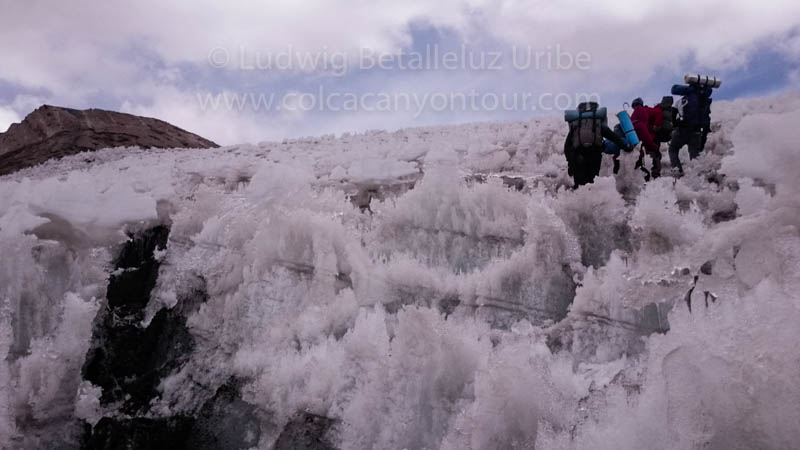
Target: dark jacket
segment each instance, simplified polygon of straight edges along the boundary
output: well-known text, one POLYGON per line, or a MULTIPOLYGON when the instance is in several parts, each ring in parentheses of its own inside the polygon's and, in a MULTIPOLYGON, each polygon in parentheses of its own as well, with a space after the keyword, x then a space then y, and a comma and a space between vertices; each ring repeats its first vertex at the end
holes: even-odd
MULTIPOLYGON (((602 137, 611 141, 620 148, 627 151, 631 151, 626 141, 607 126, 603 124, 602 129, 602 137)), ((564 147, 564 151, 568 164, 575 162, 575 157, 577 149, 574 149, 571 144, 573 136, 573 130, 571 127, 570 130, 565 141, 564 147)), ((596 150, 597 154, 601 155, 603 148, 592 148, 592 151, 596 150)))
MULTIPOLYGON (((600 171, 605 145, 595 147, 576 148, 572 147, 573 130, 571 127, 565 143, 564 150, 568 165, 568 172, 573 178, 576 187, 592 183, 600 171)), ((631 150, 624 139, 609 128, 603 124, 602 129, 602 137, 615 143, 618 147, 627 151, 631 150)))

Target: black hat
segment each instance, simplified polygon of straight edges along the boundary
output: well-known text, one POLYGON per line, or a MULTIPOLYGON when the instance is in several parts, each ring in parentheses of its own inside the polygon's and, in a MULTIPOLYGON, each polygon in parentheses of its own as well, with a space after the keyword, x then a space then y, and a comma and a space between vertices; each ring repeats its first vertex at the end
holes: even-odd
POLYGON ((641 97, 638 97, 632 101, 631 106, 634 107, 638 106, 642 106, 644 105, 643 101, 641 97))

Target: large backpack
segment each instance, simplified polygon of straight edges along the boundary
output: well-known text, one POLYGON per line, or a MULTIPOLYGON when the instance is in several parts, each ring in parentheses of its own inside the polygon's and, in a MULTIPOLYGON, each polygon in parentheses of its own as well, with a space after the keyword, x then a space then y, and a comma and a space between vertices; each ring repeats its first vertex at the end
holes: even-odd
POLYGON ((585 102, 578 105, 579 118, 571 123, 572 128, 572 147, 576 149, 589 148, 603 148, 603 143, 602 129, 603 125, 603 117, 597 113, 598 105, 596 102, 585 102), (592 112, 588 117, 584 117, 584 112, 592 112))
POLYGON ((692 86, 691 91, 683 97, 682 104, 683 108, 682 113, 682 124, 687 127, 693 129, 698 129, 710 126, 710 111, 711 97, 710 99, 711 90, 707 88, 692 86))
POLYGON ((657 137, 660 142, 668 142, 671 138, 676 119, 675 114, 675 108, 673 108, 673 97, 669 96, 664 96, 659 106, 663 115, 661 127, 657 132, 657 137))

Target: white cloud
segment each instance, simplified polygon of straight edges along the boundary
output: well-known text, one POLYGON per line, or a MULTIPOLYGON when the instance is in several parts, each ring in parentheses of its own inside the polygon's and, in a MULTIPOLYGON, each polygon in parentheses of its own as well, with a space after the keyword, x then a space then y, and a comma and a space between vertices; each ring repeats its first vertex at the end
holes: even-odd
POLYGON ((561 2, 533 8, 530 1, 506 0, 501 8, 487 8, 484 13, 485 28, 508 42, 526 43, 540 47, 546 44, 558 44, 570 51, 587 51, 592 55, 593 67, 598 70, 642 74, 654 71, 661 65, 676 65, 680 58, 692 53, 702 66, 713 69, 729 68, 744 63, 746 52, 760 39, 787 32, 800 24, 800 3, 795 1, 731 2, 722 0, 651 2, 620 0, 601 2, 561 2))
POLYGON ((486 0, 398 1, 391 0, 323 2, 301 1, 237 1, 183 0, 168 2, 149 0, 122 3, 89 1, 59 2, 35 0, 5 4, 0 26, 12 39, 3 39, 0 45, 4 59, 2 78, 29 85, 61 88, 72 76, 89 81, 105 80, 103 87, 133 80, 141 68, 124 55, 134 45, 145 46, 171 63, 186 62, 205 64, 211 50, 219 47, 234 51, 242 46, 253 51, 280 51, 290 45, 298 51, 318 51, 323 48, 353 52, 362 46, 387 51, 410 43, 409 23, 418 20, 458 31, 463 37, 492 35, 510 44, 524 44, 540 48, 557 43, 569 51, 590 51, 596 68, 652 72, 658 65, 672 63, 690 51, 709 68, 741 63, 741 50, 756 40, 800 25, 800 3, 795 1, 735 2, 724 0, 680 0, 650 3, 630 0, 598 2, 538 2, 506 0, 501 3, 486 0))
POLYGON ((18 114, 13 110, 4 106, 0 106, 0 133, 5 132, 11 124, 16 122, 20 122, 20 118, 18 114))
POLYGON ((777 49, 789 57, 797 61, 800 61, 800 28, 797 32, 783 42, 778 43, 777 49))
POLYGON ((212 140, 221 145, 226 145, 244 142, 257 142, 267 138, 276 138, 281 136, 279 126, 265 115, 253 114, 247 111, 241 112, 224 108, 202 108, 196 94, 169 87, 161 87, 154 93, 152 102, 148 104, 136 103, 128 101, 122 104, 121 111, 133 114, 161 119, 186 130, 212 140))
POLYGON ((113 87, 135 79, 140 69, 127 53, 135 46, 145 46, 169 63, 191 62, 205 64, 212 49, 223 48, 233 51, 241 47, 254 51, 280 51, 290 45, 297 51, 318 51, 324 47, 351 52, 363 47, 387 51, 409 42, 408 23, 416 19, 429 19, 435 25, 458 28, 464 27, 465 16, 458 12, 461 1, 451 1, 429 6, 425 1, 399 2, 384 0, 372 2, 342 2, 323 4, 305 1, 290 2, 276 1, 233 1, 225 2, 188 0, 169 2, 146 0, 135 2, 97 2, 80 0, 68 3, 33 0, 25 3, 4 3, 0 26, 4 34, 13 38, 0 40, 0 48, 4 59, 0 78, 28 86, 58 90, 70 82, 84 81, 83 92, 98 87, 113 87))
MULTIPOLYGON (((590 53, 592 70, 587 73, 531 73, 531 81, 555 93, 581 86, 591 90, 614 89, 620 86, 639 87, 654 73, 678 69, 679 62, 693 56, 702 70, 721 70, 745 64, 756 43, 800 27, 800 2, 784 0, 760 2, 717 0, 674 0, 666 3, 619 0, 600 2, 564 2, 517 0, 492 1, 486 0, 390 0, 321 2, 305 1, 196 0, 116 2, 30 0, 3 3, 0 25, 4 39, 0 39, 0 80, 39 92, 50 92, 36 96, 46 101, 77 107, 93 107, 98 98, 117 100, 127 111, 157 116, 225 143, 324 128, 320 123, 299 123, 291 117, 277 118, 261 114, 205 112, 196 107, 195 90, 231 89, 208 64, 209 52, 222 47, 234 56, 240 47, 250 52, 282 52, 290 46, 297 52, 345 52, 354 57, 362 47, 386 52, 411 44, 410 24, 417 21, 453 31, 457 37, 478 48, 487 41, 504 46, 519 45, 541 50, 557 46, 573 55, 582 51, 590 53), (199 81, 185 73, 186 69, 204 72, 199 81)), ((448 81, 489 85, 525 81, 523 76, 507 77, 476 73, 448 81)), ((382 116, 361 114, 350 118, 336 117, 335 122, 353 124, 356 118, 374 125, 382 116)), ((797 36, 783 45, 786 55, 796 55, 797 36)), ((405 83, 418 84, 419 74, 406 74, 405 83)), ((385 128, 393 128, 394 122, 383 122, 385 128)), ((397 117, 404 124, 409 118, 397 117)))

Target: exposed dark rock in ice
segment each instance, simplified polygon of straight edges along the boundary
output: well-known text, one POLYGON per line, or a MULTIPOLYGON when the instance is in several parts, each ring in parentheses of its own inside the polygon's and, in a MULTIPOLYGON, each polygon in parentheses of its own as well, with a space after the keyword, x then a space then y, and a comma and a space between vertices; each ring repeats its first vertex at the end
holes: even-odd
POLYGON ((124 245, 114 265, 115 269, 110 278, 107 293, 107 305, 98 315, 93 334, 92 344, 83 367, 83 378, 104 389, 100 400, 104 404, 123 402, 122 410, 129 414, 145 409, 158 394, 156 389, 160 380, 182 364, 193 348, 193 340, 185 325, 185 318, 176 311, 164 309, 158 312, 147 327, 141 326, 150 294, 156 283, 160 264, 154 256, 154 251, 166 248, 169 229, 163 226, 158 226, 135 236, 124 245))
POLYGON ((668 315, 674 306, 674 300, 655 303, 650 303, 638 309, 631 309, 622 317, 611 318, 598 314, 580 312, 571 314, 563 321, 557 324, 548 330, 546 342, 551 352, 556 353, 566 351, 576 356, 576 360, 591 360, 591 355, 596 354, 598 346, 610 341, 615 341, 620 344, 618 354, 610 355, 611 360, 624 354, 633 355, 640 353, 644 348, 644 341, 640 338, 657 333, 664 334, 670 330, 668 315))
POLYGON ((194 348, 194 340, 186 325, 186 316, 208 298, 202 278, 188 287, 175 308, 160 310, 145 328, 141 325, 152 290, 156 284, 160 263, 153 253, 166 247, 169 231, 166 226, 157 226, 134 236, 123 246, 114 264, 115 269, 109 280, 106 308, 98 314, 90 349, 83 367, 83 378, 102 388, 101 405, 119 405, 119 412, 129 416, 103 417, 94 427, 86 426, 81 446, 86 449, 170 448, 175 449, 236 449, 253 447, 258 443, 261 434, 258 410, 240 398, 238 381, 233 380, 218 388, 215 394, 197 412, 187 411, 168 417, 151 417, 149 403, 160 395, 157 388, 161 381, 183 365, 194 348))
POLYGON ((580 214, 572 227, 578 239, 581 247, 581 263, 586 266, 603 267, 608 261, 613 250, 621 250, 628 253, 633 250, 632 239, 632 231, 627 224, 620 223, 610 224, 599 222, 596 217, 586 214, 580 214))
POLYGON ((103 417, 93 428, 88 426, 81 444, 81 449, 102 450, 153 449, 176 449, 185 448, 185 442, 191 431, 193 420, 187 417, 174 417, 167 419, 157 419, 140 417, 134 418, 119 418, 103 417))
POLYGON ((87 425, 81 447, 88 450, 156 449, 187 450, 231 450, 252 448, 257 445, 261 436, 260 423, 257 409, 240 398, 236 381, 232 380, 218 389, 215 396, 206 402, 195 416, 182 414, 164 418, 137 417, 131 418, 120 418, 104 417, 92 428, 87 425))
POLYGON ((737 218, 737 210, 734 204, 734 208, 732 209, 720 211, 715 212, 712 216, 712 220, 716 223, 726 222, 733 220, 737 218))
POLYGON ((237 380, 232 380, 221 386, 214 397, 205 403, 197 415, 193 418, 194 422, 184 448, 189 449, 243 449, 253 447, 257 445, 261 436, 259 410, 253 405, 241 400, 237 380))
POLYGON ((320 450, 324 450, 335 449, 328 435, 331 428, 334 424, 334 420, 330 418, 306 412, 300 412, 293 417, 280 434, 274 446, 274 450, 293 450, 297 449, 320 450))

